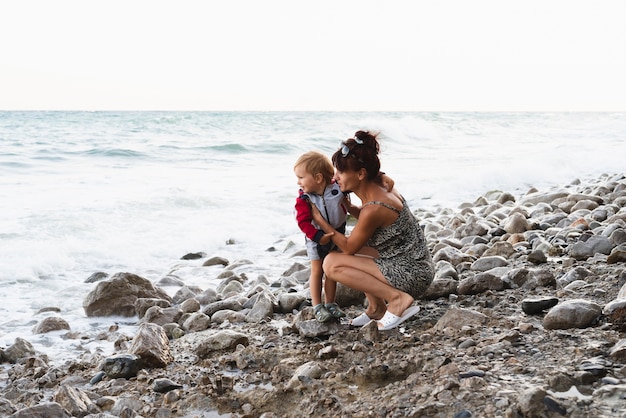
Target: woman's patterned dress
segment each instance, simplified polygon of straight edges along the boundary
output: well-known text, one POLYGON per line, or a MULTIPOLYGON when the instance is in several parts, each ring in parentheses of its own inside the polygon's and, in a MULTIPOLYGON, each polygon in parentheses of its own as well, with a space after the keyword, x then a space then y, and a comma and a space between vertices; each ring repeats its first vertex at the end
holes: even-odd
POLYGON ((386 227, 377 229, 369 240, 367 245, 378 250, 379 258, 374 259, 380 270, 392 286, 405 292, 416 298, 423 294, 434 278, 434 267, 430 253, 427 246, 423 231, 418 222, 403 198, 403 209, 399 210, 383 202, 376 201, 368 202, 362 206, 373 204, 381 205, 398 213, 398 217, 394 223, 386 227))

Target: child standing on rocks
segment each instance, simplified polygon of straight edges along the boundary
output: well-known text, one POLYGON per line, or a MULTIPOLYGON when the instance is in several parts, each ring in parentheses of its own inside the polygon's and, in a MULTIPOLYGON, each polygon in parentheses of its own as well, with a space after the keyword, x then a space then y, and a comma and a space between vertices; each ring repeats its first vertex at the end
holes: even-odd
POLYGON ((300 156, 294 166, 294 172, 297 178, 297 183, 300 188, 298 197, 295 204, 296 218, 299 227, 305 235, 307 255, 311 263, 311 269, 309 285, 315 317, 320 322, 325 322, 333 318, 340 318, 346 316, 334 301, 336 293, 336 282, 326 281, 324 285, 326 304, 321 303, 323 276, 322 262, 324 258, 335 246, 327 235, 313 222, 311 209, 311 205, 316 205, 328 223, 332 225, 336 230, 345 232, 347 214, 352 206, 347 197, 333 180, 334 168, 329 158, 316 151, 310 151, 300 156))

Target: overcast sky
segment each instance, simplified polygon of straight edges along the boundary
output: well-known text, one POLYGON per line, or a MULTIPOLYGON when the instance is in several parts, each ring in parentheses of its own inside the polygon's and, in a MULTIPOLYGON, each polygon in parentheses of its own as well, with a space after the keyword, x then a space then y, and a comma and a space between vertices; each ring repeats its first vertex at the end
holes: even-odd
POLYGON ((538 0, 513 1, 499 0, 375 0, 274 0, 134 1, 0 0, 0 110, 40 109, 45 110, 405 110, 429 111, 464 110, 601 110, 626 111, 626 3, 622 1, 538 0))

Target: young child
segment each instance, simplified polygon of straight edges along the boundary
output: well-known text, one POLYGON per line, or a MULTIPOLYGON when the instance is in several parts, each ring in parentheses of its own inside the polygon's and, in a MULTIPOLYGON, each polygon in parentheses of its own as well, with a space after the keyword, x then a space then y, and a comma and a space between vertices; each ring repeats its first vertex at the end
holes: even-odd
POLYGON ((317 151, 310 151, 300 156, 294 166, 294 170, 300 190, 295 206, 297 223, 305 236, 307 254, 311 264, 311 269, 309 285, 315 317, 320 322, 325 322, 333 318, 340 318, 346 316, 334 301, 336 293, 336 282, 328 281, 324 282, 324 292, 327 303, 323 304, 321 299, 323 277, 322 262, 326 254, 333 249, 334 244, 312 220, 311 205, 316 205, 326 220, 339 232, 345 232, 347 214, 352 206, 346 196, 333 180, 334 174, 334 169, 329 158, 317 151))

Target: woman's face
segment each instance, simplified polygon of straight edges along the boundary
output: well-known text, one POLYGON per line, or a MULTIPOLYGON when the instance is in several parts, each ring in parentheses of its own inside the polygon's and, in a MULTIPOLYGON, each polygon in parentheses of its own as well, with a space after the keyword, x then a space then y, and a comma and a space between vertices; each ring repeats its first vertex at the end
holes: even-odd
POLYGON ((334 178, 336 182, 339 186, 342 192, 352 192, 359 183, 358 175, 356 171, 351 170, 343 171, 336 170, 335 173, 334 178))

